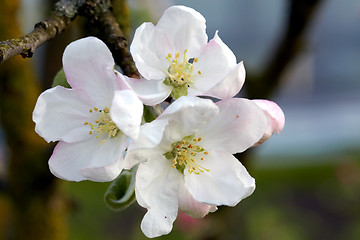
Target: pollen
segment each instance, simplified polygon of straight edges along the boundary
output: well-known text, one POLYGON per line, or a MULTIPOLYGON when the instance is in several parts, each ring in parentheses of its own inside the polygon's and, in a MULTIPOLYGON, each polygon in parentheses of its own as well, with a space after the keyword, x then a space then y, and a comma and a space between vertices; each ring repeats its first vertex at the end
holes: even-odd
POLYGON ((172 150, 164 154, 164 155, 168 160, 172 161, 171 166, 176 169, 182 173, 184 173, 185 169, 191 174, 193 173, 197 175, 204 172, 209 172, 210 170, 200 165, 199 162, 205 160, 205 155, 208 155, 208 153, 205 149, 198 145, 198 142, 201 141, 201 137, 195 138, 193 134, 185 137, 181 140, 172 144, 172 150))
POLYGON ((90 126, 89 136, 90 135, 96 134, 96 138, 102 138, 101 140, 101 144, 102 144, 109 138, 113 138, 115 137, 121 132, 116 125, 111 119, 108 106, 101 110, 95 107, 91 109, 89 109, 89 112, 97 115, 97 119, 93 123, 86 121, 85 120, 84 125, 86 125, 90 126))

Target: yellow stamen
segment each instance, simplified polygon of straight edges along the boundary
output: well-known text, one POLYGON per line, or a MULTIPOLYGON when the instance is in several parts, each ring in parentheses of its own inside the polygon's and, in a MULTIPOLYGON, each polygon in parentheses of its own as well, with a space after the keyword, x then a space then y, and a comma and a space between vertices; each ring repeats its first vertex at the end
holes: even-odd
POLYGON ((182 140, 173 144, 172 143, 173 150, 165 154, 166 158, 172 161, 172 167, 178 169, 182 174, 186 167, 189 173, 193 173, 197 175, 206 171, 211 171, 205 168, 197 162, 202 161, 206 158, 203 156, 196 157, 199 155, 197 154, 203 154, 207 156, 208 152, 204 150, 201 146, 197 145, 199 141, 202 141, 201 137, 195 138, 192 136, 187 136, 182 140))
POLYGON ((92 123, 88 122, 88 121, 84 122, 84 125, 89 125, 91 130, 88 135, 92 135, 93 133, 97 134, 96 138, 98 138, 103 135, 105 138, 101 140, 101 145, 105 142, 107 138, 112 138, 117 136, 117 135, 120 131, 112 120, 109 113, 109 109, 110 108, 106 107, 102 110, 97 109, 99 108, 94 107, 93 109, 89 109, 90 114, 95 112, 95 114, 99 117, 92 123))

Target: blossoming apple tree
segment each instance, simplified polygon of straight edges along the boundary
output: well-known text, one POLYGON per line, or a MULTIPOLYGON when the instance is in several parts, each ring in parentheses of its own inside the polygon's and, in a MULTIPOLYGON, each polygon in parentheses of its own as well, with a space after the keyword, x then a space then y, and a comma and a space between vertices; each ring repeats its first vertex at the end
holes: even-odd
POLYGON ((250 148, 258 146, 271 137, 275 132, 280 133, 284 127, 285 119, 281 108, 272 101, 257 99, 253 100, 235 97, 245 83, 245 68, 242 61, 238 62, 235 56, 216 31, 213 38, 207 39, 205 19, 198 11, 185 6, 173 6, 167 9, 156 25, 146 22, 137 28, 129 49, 122 32, 111 14, 111 3, 107 1, 58 1, 57 12, 65 2, 73 6, 64 10, 62 15, 53 14, 49 19, 36 25, 35 30, 19 40, 22 44, 11 41, 2 42, 3 46, 12 46, 1 51, 1 62, 17 54, 29 57, 39 45, 61 32, 78 14, 85 16, 102 27, 104 32, 103 41, 95 37, 88 37, 76 40, 67 46, 63 54, 63 75, 55 79, 55 86, 45 91, 39 96, 33 111, 33 120, 36 124, 35 131, 48 142, 58 142, 49 160, 49 169, 56 177, 70 181, 113 181, 105 196, 106 204, 113 209, 122 209, 136 200, 139 205, 147 209, 141 225, 142 233, 151 238, 170 233, 179 210, 192 217, 201 218, 223 205, 234 206, 255 191, 255 181, 234 154, 243 152, 250 148), (114 200, 114 191, 119 191, 119 186, 125 194, 114 200), (40 32, 44 37, 36 39, 40 32))

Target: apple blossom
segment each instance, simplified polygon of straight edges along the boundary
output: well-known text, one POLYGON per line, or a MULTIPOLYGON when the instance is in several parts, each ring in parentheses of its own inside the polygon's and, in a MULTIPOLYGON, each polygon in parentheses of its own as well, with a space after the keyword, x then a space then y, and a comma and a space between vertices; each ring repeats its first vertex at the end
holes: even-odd
POLYGON ((215 104, 212 100, 188 96, 183 96, 174 102, 154 121, 141 126, 139 137, 135 144, 129 145, 129 150, 125 158, 125 168, 129 168, 140 162, 136 176, 135 191, 137 200, 140 205, 148 209, 141 223, 142 230, 147 237, 154 237, 169 233, 176 218, 179 209, 192 217, 203 217, 210 212, 215 211, 217 206, 223 205, 234 206, 254 191, 255 187, 255 182, 244 167, 232 154, 244 151, 259 141, 268 127, 267 119, 262 109, 252 100, 236 98, 221 100, 215 104))
POLYGON ((216 32, 214 38, 208 42, 208 38, 205 31, 206 27, 204 17, 194 9, 183 6, 172 6, 166 10, 156 26, 151 23, 143 23, 136 31, 130 49, 132 55, 136 65, 140 73, 144 78, 139 80, 127 79, 128 83, 132 87, 144 104, 149 105, 154 105, 159 103, 165 99, 171 94, 173 98, 177 99, 181 96, 188 95, 198 96, 203 95, 215 97, 220 99, 233 97, 239 92, 244 82, 245 76, 245 70, 242 62, 237 64, 236 57, 226 44, 225 45, 216 32))
POLYGON ((47 90, 39 96, 33 114, 33 120, 36 124, 35 131, 48 142, 53 141, 59 141, 54 150, 49 162, 50 171, 56 176, 66 180, 79 181, 83 180, 104 181, 111 181, 121 172, 124 152, 129 142, 129 138, 134 140, 138 137, 143 109, 142 103, 132 91, 128 90, 123 76, 114 69, 114 62, 111 52, 102 41, 94 37, 88 37, 71 43, 66 48, 63 55, 63 66, 66 77, 71 89, 57 86, 47 90))

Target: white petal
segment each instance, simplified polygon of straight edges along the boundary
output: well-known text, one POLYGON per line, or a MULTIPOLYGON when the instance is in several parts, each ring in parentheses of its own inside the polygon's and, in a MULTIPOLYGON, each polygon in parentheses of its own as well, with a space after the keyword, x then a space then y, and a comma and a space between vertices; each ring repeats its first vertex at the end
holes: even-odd
POLYGON ((218 114, 218 108, 211 100, 207 99, 203 99, 195 97, 189 96, 183 96, 178 99, 171 104, 159 117, 160 119, 164 118, 168 118, 174 121, 180 122, 185 134, 189 133, 191 134, 195 131, 201 126, 207 123, 213 117, 218 114))
POLYGON ((180 183, 179 184, 178 196, 179 200, 179 209, 185 213, 189 216, 195 218, 201 218, 205 216, 212 210, 214 210, 214 206, 202 203, 195 200, 189 193, 185 186, 185 183, 183 178, 182 178, 180 183))
POLYGON ((94 37, 87 37, 70 43, 66 48, 63 55, 63 66, 65 74, 70 85, 74 89, 81 89, 86 93, 98 104, 96 107, 103 107, 108 106, 111 102, 114 90, 120 90, 120 83, 113 69, 115 64, 111 52, 102 41, 94 37))
POLYGON ((129 150, 142 149, 147 149, 156 147, 161 141, 163 137, 165 129, 169 122, 168 119, 156 119, 150 123, 146 123, 140 127, 140 133, 138 138, 136 142, 130 146, 129 145, 129 150))
POLYGON ((132 139, 136 140, 139 134, 141 121, 143 112, 143 107, 142 103, 138 98, 134 92, 129 90, 124 90, 120 91, 115 91, 114 98, 110 110, 111 119, 123 133, 132 139))
POLYGON ((205 171, 197 175, 193 173, 191 175, 186 168, 184 172, 185 178, 185 185, 192 196, 197 201, 213 205, 223 205, 234 206, 243 199, 250 195, 255 190, 255 181, 249 174, 243 165, 232 155, 228 153, 217 151, 212 151, 206 156, 204 160, 197 163, 203 167, 209 169, 209 173, 205 171))
POLYGON ((160 155, 156 158, 155 158, 150 161, 140 164, 137 171, 135 188, 137 201, 143 207, 147 208, 148 210, 143 219, 141 224, 141 228, 145 235, 150 238, 162 235, 167 234, 171 231, 173 222, 176 218, 178 210, 177 190, 179 179, 183 176, 177 170, 172 168, 170 162, 164 156, 160 155))
POLYGON ((267 121, 265 115, 261 109, 253 102, 251 100, 239 98, 233 98, 220 101, 216 103, 220 110, 219 114, 215 117, 205 126, 199 130, 199 136, 203 137, 202 147, 208 150, 218 150, 228 152, 233 154, 238 152, 242 152, 260 140, 267 126, 267 121))
POLYGON ((198 62, 194 64, 195 72, 201 71, 201 75, 194 81, 194 88, 203 91, 207 91, 213 87, 226 77, 230 72, 233 72, 236 66, 236 58, 232 51, 228 47, 220 38, 216 32, 214 37, 209 43, 205 45, 201 52, 200 56, 198 56, 198 62))
POLYGON ((241 89, 245 81, 245 74, 246 76, 245 69, 242 61, 235 67, 236 68, 232 71, 216 85, 210 89, 204 94, 202 95, 210 96, 221 99, 234 97, 241 89))
POLYGON ((167 38, 165 34, 157 29, 152 23, 144 23, 136 29, 133 40, 130 47, 130 50, 136 66, 141 75, 147 79, 164 80, 166 76, 165 74, 167 71, 169 64, 168 60, 166 58, 168 54, 173 52, 171 45, 167 38))
POLYGON ((164 152, 159 153, 154 148, 159 145, 162 139, 164 134, 165 128, 168 124, 168 119, 157 119, 153 121, 145 124, 140 127, 140 133, 137 141, 133 141, 129 144, 128 151, 125 157, 124 164, 124 169, 131 169, 135 165, 141 162, 147 161, 153 158, 158 154, 162 155, 164 152))
POLYGON ((52 173, 56 176, 62 179, 72 181, 76 181, 89 180, 101 182, 106 181, 110 181, 117 177, 122 169, 122 165, 123 153, 127 144, 126 138, 122 135, 115 138, 108 139, 101 145, 101 139, 97 139, 95 136, 91 136, 88 140, 76 143, 71 143, 59 142, 55 148, 53 153, 49 161, 49 166, 52 173))
POLYGON ((166 10, 156 26, 159 29, 165 33, 169 41, 176 50, 182 53, 187 49, 187 55, 190 59, 198 56, 200 50, 207 42, 205 19, 200 13, 191 8, 183 6, 172 6, 166 10))
POLYGON ((59 86, 47 90, 40 95, 35 106, 33 113, 33 120, 36 124, 35 131, 47 141, 54 141, 77 142, 88 138, 90 129, 83 125, 85 121, 91 122, 95 117, 95 115, 89 113, 90 106, 92 105, 91 101, 86 94, 84 94, 81 90, 69 89, 59 86))
POLYGON ((161 81, 156 80, 136 79, 130 78, 126 78, 126 80, 131 89, 136 93, 141 101, 146 105, 152 106, 160 103, 164 101, 170 94, 172 89, 171 87, 166 85, 161 81))

